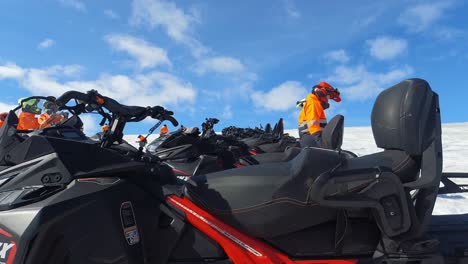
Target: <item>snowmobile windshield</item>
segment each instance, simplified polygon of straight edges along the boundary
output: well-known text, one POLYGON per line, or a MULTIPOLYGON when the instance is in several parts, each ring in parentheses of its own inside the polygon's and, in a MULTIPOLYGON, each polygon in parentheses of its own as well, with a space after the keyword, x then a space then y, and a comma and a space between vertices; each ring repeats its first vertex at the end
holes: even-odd
POLYGON ((72 116, 70 112, 66 110, 59 110, 59 108, 55 101, 54 97, 33 96, 26 98, 20 99, 17 107, 10 112, 15 114, 18 118, 18 122, 15 128, 20 131, 30 131, 59 126, 69 119, 72 116))
POLYGON ((161 136, 157 138, 153 141, 147 146, 147 151, 151 153, 153 153, 157 151, 169 138, 174 138, 174 136, 181 135, 182 133, 176 131, 176 132, 169 133, 161 136))

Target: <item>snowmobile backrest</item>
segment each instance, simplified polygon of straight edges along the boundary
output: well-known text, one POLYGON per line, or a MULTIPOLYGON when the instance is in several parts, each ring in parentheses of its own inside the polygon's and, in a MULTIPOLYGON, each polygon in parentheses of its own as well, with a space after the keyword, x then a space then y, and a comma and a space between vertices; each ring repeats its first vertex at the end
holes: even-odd
POLYGON ((340 149, 342 145, 343 140, 344 122, 344 116, 342 115, 335 115, 328 123, 324 128, 322 131, 322 146, 323 148, 332 149, 340 149))
POLYGON ((375 141, 378 147, 386 149, 397 149, 402 150, 411 155, 417 156, 422 155, 423 151, 427 149, 434 139, 434 130, 436 126, 436 113, 438 110, 436 104, 436 95, 425 80, 419 79, 409 79, 403 81, 398 84, 383 91, 377 98, 372 111, 371 122, 375 141))
POLYGON ((442 172, 442 158, 441 125, 439 102, 438 95, 432 91, 428 83, 421 79, 408 79, 382 92, 376 100, 372 113, 372 128, 377 146, 386 149, 393 149, 405 151, 409 155, 420 158, 420 177, 413 181, 402 184, 408 190, 419 190, 415 198, 414 207, 417 219, 413 219, 413 235, 422 236, 427 230, 430 224, 433 209, 437 195, 442 172))
POLYGON ((277 138, 282 138, 284 134, 284 129, 283 118, 280 118, 278 122, 276 134, 277 138))

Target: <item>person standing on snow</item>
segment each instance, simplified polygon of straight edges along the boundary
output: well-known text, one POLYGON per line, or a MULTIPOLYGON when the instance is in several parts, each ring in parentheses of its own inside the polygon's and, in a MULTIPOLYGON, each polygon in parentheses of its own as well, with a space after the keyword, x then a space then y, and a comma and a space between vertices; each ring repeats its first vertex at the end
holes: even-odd
POLYGON ((305 102, 299 115, 299 131, 301 147, 322 147, 321 136, 322 129, 327 123, 326 116, 324 110, 329 108, 329 98, 339 103, 341 100, 339 91, 327 83, 322 81, 313 87, 311 92, 307 97, 305 102))

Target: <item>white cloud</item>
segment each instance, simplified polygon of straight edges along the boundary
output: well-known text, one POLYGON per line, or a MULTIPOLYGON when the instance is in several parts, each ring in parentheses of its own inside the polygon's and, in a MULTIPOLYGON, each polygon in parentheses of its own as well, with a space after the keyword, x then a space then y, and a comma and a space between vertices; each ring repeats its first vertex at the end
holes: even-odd
POLYGON ((38 45, 38 49, 46 49, 52 47, 54 44, 55 46, 55 41, 51 39, 47 38, 45 39, 41 42, 38 45))
POLYGON ((377 95, 383 90, 396 83, 410 76, 414 71, 410 66, 406 65, 399 69, 395 69, 382 73, 377 73, 368 71, 365 66, 361 65, 355 66, 338 66, 333 74, 326 79, 336 87, 339 87, 342 94, 343 101, 349 100, 352 101, 363 101, 374 98, 377 95), (341 84, 345 87, 340 87, 341 84))
POLYGON ((220 57, 215 57, 204 59, 198 62, 195 69, 195 72, 201 75, 210 72, 225 73, 223 74, 230 73, 236 73, 243 72, 245 69, 244 65, 237 59, 230 57, 222 56, 218 56, 220 57))
POLYGON ((368 40, 367 43, 368 44, 371 56, 377 59, 382 60, 390 60, 403 53, 407 50, 408 45, 406 39, 395 38, 384 36, 372 40, 368 40))
POLYGON ((118 34, 112 34, 105 37, 105 40, 110 44, 112 48, 119 51, 123 51, 127 53, 132 57, 138 61, 138 65, 141 69, 146 68, 150 68, 159 65, 172 65, 167 55, 167 52, 163 49, 152 45, 145 40, 128 35, 118 34))
POLYGON ((225 105, 223 111, 222 115, 223 119, 232 119, 233 115, 232 109, 230 105, 225 105))
POLYGON ((296 19, 301 17, 301 13, 298 10, 295 5, 294 0, 283 0, 286 12, 289 17, 294 18, 296 19))
POLYGON ((398 19, 398 22, 412 32, 421 32, 430 29, 432 25, 442 18, 444 13, 446 9, 452 7, 452 4, 449 0, 444 2, 428 3, 419 4, 411 7, 407 9, 402 13, 398 19))
POLYGON ((179 43, 187 45, 191 50, 193 55, 198 58, 207 52, 209 50, 196 39, 192 35, 192 25, 199 22, 199 15, 187 13, 177 7, 175 3, 162 0, 133 0, 132 7, 132 14, 129 22, 134 25, 145 25, 151 28, 162 27, 166 32, 170 38, 179 43))
POLYGON ((86 10, 86 7, 84 3, 82 1, 78 0, 58 0, 62 5, 67 6, 73 8, 78 11, 83 12, 87 11, 86 10))
POLYGON ((8 63, 4 65, 0 65, 0 80, 5 79, 9 79, 14 78, 12 79, 21 78, 24 74, 24 70, 20 67, 15 64, 11 63, 8 63))
POLYGON ((118 14, 114 11, 110 9, 106 9, 105 11, 104 9, 104 14, 107 18, 112 19, 118 19, 120 18, 119 14, 118 14))
POLYGON ((345 50, 342 49, 338 50, 330 51, 323 56, 326 61, 334 62, 345 63, 349 61, 349 58, 345 50))
POLYGON ((254 92, 251 94, 251 98, 255 103, 255 105, 259 107, 267 110, 276 111, 283 111, 294 108, 296 102, 299 98, 303 98, 306 93, 307 95, 307 89, 298 82, 294 81, 287 81, 278 86, 273 88, 267 92, 254 92))
POLYGON ((43 69, 33 68, 21 68, 13 64, 9 64, 5 66, 0 66, 0 73, 4 69, 9 69, 7 74, 3 74, 3 79, 13 79, 17 80, 19 84, 31 93, 37 95, 52 95, 57 96, 69 90, 87 91, 94 88, 104 95, 111 97, 123 103, 128 104, 151 106, 156 105, 165 105, 194 104, 197 95, 196 91, 191 84, 167 73, 156 71, 144 74, 139 74, 134 76, 102 74, 97 80, 85 81, 80 80, 74 81, 65 81, 62 79, 72 77, 81 67, 75 65, 65 66, 57 65, 43 69))
POLYGON ((0 113, 8 112, 18 106, 18 105, 11 104, 7 103, 0 102, 0 113))

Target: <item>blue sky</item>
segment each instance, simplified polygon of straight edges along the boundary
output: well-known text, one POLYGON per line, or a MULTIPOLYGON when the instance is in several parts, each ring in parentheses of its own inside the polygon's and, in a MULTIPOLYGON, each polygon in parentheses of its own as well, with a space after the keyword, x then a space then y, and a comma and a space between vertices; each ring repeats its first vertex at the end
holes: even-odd
MULTIPOLYGON (((406 78, 417 77, 426 79, 440 96, 443 122, 468 122, 467 111, 468 19, 468 5, 463 1, 304 1, 285 0, 237 1, 181 1, 143 0, 121 1, 48 0, 40 1, 5 0, 0 2, 0 85, 4 95, 0 100, 0 112, 9 109, 21 97, 29 95, 57 95, 69 89, 85 91, 95 89, 126 104, 145 105, 162 105, 174 111, 178 120, 186 126, 197 126, 207 117, 218 117, 221 121, 219 128, 230 125, 247 127, 277 121, 280 116, 285 119, 286 127, 295 128, 297 112, 295 102, 307 95, 313 85, 324 79, 342 91, 342 102, 333 104, 326 114, 330 117, 338 113, 345 114, 345 126, 366 126, 370 124, 370 112, 376 95, 382 90, 406 78)), ((127 133, 139 133, 151 126, 149 122, 128 127, 127 133)), ((86 117, 87 131, 97 130, 97 118, 86 117)))

